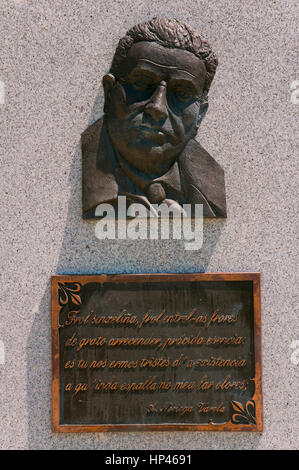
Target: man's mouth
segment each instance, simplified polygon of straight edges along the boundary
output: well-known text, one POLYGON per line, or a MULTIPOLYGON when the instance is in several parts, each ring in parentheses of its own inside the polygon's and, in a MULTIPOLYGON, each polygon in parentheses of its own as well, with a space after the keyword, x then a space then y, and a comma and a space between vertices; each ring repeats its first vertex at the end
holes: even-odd
POLYGON ((145 132, 148 132, 156 134, 165 134, 165 133, 162 129, 156 128, 151 127, 142 125, 137 125, 139 126, 134 126, 134 128, 141 130, 145 132))
POLYGON ((156 136, 163 139, 167 138, 171 140, 173 143, 176 139, 176 137, 171 133, 164 129, 160 128, 152 127, 147 125, 143 125, 139 124, 140 125, 135 125, 133 128, 140 131, 145 135, 154 137, 156 136))

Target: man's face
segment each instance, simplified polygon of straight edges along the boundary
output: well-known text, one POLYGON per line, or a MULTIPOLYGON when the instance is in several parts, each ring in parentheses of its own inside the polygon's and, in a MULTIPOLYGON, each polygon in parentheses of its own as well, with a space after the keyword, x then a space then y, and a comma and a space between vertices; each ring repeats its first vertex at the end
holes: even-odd
POLYGON ((133 45, 129 51, 127 59, 124 64, 122 75, 124 79, 115 82, 113 76, 107 75, 103 81, 105 90, 108 131, 113 144, 123 157, 134 167, 141 171, 155 175, 164 173, 173 163, 189 140, 196 135, 199 118, 202 111, 198 99, 202 94, 206 77, 206 70, 203 62, 193 54, 184 50, 166 48, 153 42, 140 42, 133 45))

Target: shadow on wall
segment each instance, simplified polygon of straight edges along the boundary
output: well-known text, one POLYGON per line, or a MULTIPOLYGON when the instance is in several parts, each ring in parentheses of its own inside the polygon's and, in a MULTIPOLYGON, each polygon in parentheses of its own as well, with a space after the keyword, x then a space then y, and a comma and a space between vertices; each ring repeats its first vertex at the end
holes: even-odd
MULTIPOLYGON (((82 221, 81 154, 79 142, 74 153, 69 175, 70 193, 68 212, 63 240, 55 274, 129 273, 160 272, 203 272, 207 269, 225 221, 220 219, 204 221, 204 242, 203 249, 199 251, 185 251, 183 241, 175 240, 109 240, 99 241, 94 234, 96 221, 82 221)), ((67 435, 55 434, 51 432, 51 325, 50 279, 32 326, 27 347, 27 403, 29 414, 28 449, 51 448, 62 449, 91 448, 117 449, 127 448, 148 448, 149 433, 138 433, 138 440, 135 433, 127 433, 122 437, 120 433, 67 435)), ((204 433, 196 434, 196 445, 192 444, 193 433, 174 433, 170 444, 174 448, 212 448, 221 444, 225 448, 240 448, 238 436, 234 434, 204 433)), ((163 449, 169 447, 169 432, 150 433, 151 448, 163 449)), ((92 115, 89 124, 99 117, 98 109, 102 108, 103 97, 99 94, 96 98, 92 115)), ((247 448, 256 448, 260 435, 247 434, 247 448)))

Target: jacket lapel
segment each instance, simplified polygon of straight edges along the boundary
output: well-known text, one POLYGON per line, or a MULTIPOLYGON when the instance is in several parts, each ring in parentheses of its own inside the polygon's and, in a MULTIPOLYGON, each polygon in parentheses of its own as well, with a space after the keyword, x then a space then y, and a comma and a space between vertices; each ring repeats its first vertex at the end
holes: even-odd
POLYGON ((198 142, 192 139, 187 145, 179 159, 180 169, 184 177, 188 194, 187 197, 188 202, 192 204, 204 204, 204 217, 226 217, 226 202, 225 193, 224 172, 221 167, 198 142))

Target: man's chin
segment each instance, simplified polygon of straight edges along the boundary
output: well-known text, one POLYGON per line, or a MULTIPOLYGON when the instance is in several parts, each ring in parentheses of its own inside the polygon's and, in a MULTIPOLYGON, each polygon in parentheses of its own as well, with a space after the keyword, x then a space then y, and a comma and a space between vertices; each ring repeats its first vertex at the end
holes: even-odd
POLYGON ((134 146, 125 155, 123 155, 128 162, 130 164, 137 169, 149 173, 155 174, 160 172, 162 173, 173 164, 178 156, 178 153, 174 151, 176 150, 169 144, 161 146, 155 146, 153 145, 142 148, 134 146))
POLYGON ((165 162, 172 159, 178 153, 174 147, 169 143, 164 143, 163 145, 159 145, 148 140, 136 143, 131 147, 132 153, 136 159, 141 160, 157 159, 165 162))

